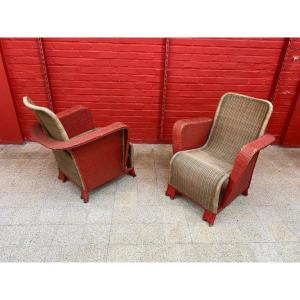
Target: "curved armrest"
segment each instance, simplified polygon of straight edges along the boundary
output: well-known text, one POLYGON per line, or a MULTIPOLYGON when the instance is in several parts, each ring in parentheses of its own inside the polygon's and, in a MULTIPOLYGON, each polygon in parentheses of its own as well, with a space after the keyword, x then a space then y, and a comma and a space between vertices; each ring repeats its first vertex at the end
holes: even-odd
POLYGON ((68 109, 67 109, 59 113, 57 113, 57 117, 59 118, 65 129, 69 137, 71 138, 82 133, 92 129, 94 128, 94 126, 91 112, 88 108, 80 105, 78 105, 68 109))
POLYGON ((179 151, 187 150, 200 147, 205 143, 207 139, 212 125, 213 119, 209 118, 195 118, 189 119, 179 120, 175 122, 173 129, 172 136, 173 152, 174 154, 179 151))
POLYGON ((86 144, 105 137, 106 136, 113 134, 121 130, 127 130, 128 128, 124 123, 118 122, 112 124, 108 126, 100 128, 96 128, 95 130, 84 133, 79 136, 74 137, 66 141, 60 141, 53 139, 49 136, 45 135, 39 123, 36 122, 32 127, 31 132, 33 140, 52 150, 68 150, 79 147, 86 144))
POLYGON ((276 139, 271 135, 267 134, 251 142, 242 147, 236 158, 232 171, 230 176, 228 185, 222 201, 221 208, 225 207, 236 197, 247 190, 250 184, 253 172, 259 152, 266 147, 273 143, 276 139))
POLYGON ((233 168, 231 174, 231 179, 236 181, 239 177, 240 178, 247 169, 251 161, 259 151, 263 149, 273 143, 275 140, 274 136, 267 134, 249 143, 242 147, 241 151, 238 154, 233 168))

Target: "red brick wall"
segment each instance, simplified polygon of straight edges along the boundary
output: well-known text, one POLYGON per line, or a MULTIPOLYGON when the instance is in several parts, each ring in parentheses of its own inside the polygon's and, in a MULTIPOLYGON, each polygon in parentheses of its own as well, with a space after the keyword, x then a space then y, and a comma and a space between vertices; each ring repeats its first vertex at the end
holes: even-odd
MULTIPOLYGON (((103 126, 115 121, 124 121, 130 126, 132 140, 140 142, 158 142, 164 59, 164 39, 160 38, 142 39, 144 38, 124 39, 110 38, 88 39, 84 38, 72 39, 60 39, 46 38, 44 42, 50 82, 52 87, 54 110, 59 111, 80 103, 91 108, 97 126, 103 126)), ((164 136, 164 142, 170 142, 172 125, 177 119, 207 115, 213 116, 219 99, 224 93, 229 91, 247 94, 255 97, 266 98, 270 96, 285 40, 280 38, 274 39, 236 39, 190 38, 179 39, 175 38, 170 40, 167 100, 164 136)), ((33 115, 22 105, 22 97, 27 94, 39 104, 47 106, 47 100, 36 39, 3 39, 2 45, 23 134, 29 139, 29 129, 34 119, 33 115)), ((293 73, 294 68, 292 60, 287 60, 287 72, 282 78, 274 104, 274 113, 268 130, 278 138, 282 135, 292 100, 290 96, 294 92, 292 88, 300 73, 293 73)))

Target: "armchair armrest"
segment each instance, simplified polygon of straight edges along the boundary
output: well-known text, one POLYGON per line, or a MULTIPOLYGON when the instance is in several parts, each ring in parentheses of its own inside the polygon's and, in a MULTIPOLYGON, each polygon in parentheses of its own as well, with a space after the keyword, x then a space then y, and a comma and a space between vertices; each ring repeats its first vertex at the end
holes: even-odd
POLYGON ((57 113, 57 116, 63 125, 69 137, 72 138, 72 137, 80 134, 89 130, 93 129, 94 127, 92 116, 92 115, 89 109, 83 106, 78 105, 69 109, 67 109, 59 113, 57 113))
POLYGON ((242 147, 242 148, 238 154, 231 174, 231 178, 235 181, 243 176, 244 173, 247 169, 251 161, 259 151, 263 149, 273 143, 275 139, 272 135, 266 134, 251 142, 242 147))
POLYGON ((229 180, 229 181, 221 206, 223 208, 229 204, 235 197, 244 192, 248 190, 251 180, 254 169, 258 155, 260 151, 274 142, 275 140, 274 135, 266 134, 249 143, 242 147, 236 158, 229 180))
POLYGON ((174 154, 179 151, 187 150, 200 147, 205 143, 208 137, 212 124, 213 120, 210 118, 195 118, 189 119, 179 120, 175 122, 173 129, 172 136, 173 152, 174 154))
POLYGON ((45 135, 39 123, 36 122, 32 127, 31 132, 33 141, 39 142, 39 143, 48 148, 54 150, 70 150, 100 139, 117 132, 121 130, 127 130, 128 128, 124 123, 118 122, 112 124, 108 126, 100 128, 96 128, 96 129, 72 138, 66 141, 60 141, 53 139, 50 137, 45 135))

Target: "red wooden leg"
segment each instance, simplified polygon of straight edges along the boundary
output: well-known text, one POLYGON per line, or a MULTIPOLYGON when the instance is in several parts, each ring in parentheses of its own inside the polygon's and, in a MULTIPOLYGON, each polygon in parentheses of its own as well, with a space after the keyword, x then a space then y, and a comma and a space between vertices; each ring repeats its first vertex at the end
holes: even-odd
POLYGON ((209 223, 209 226, 212 226, 214 223, 216 216, 217 215, 207 210, 205 210, 203 214, 203 220, 209 223))
POLYGON ((60 170, 59 169, 58 180, 59 178, 62 182, 66 182, 68 180, 64 173, 60 170))
POLYGON ((244 196, 248 196, 248 189, 247 189, 242 193, 244 196))
POLYGON ((89 201, 89 192, 86 190, 82 190, 81 193, 81 199, 83 199, 83 202, 86 203, 89 201))
POLYGON ((177 191, 177 190, 170 185, 168 185, 165 195, 168 196, 173 200, 178 192, 177 191))
POLYGON ((129 170, 128 174, 132 176, 132 177, 136 177, 135 169, 133 168, 130 170, 129 170))

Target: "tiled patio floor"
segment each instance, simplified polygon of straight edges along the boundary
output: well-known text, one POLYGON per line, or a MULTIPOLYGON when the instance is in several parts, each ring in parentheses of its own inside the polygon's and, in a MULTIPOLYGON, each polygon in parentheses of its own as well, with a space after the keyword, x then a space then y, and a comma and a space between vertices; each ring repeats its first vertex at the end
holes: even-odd
POLYGON ((171 156, 171 149, 169 145, 136 145, 136 167, 137 177, 124 176, 92 192, 89 204, 81 202, 79 189, 69 182, 63 183, 57 179, 57 171, 52 153, 32 142, 21 146, 9 145, 0 147, 0 261, 25 262, 29 261, 44 262, 64 261, 123 262, 141 261, 146 262, 269 262, 300 262, 300 149, 285 149, 273 146, 261 153, 248 197, 241 196, 219 215, 214 226, 210 228, 201 218, 203 210, 181 196, 172 201, 164 195, 167 182, 169 160, 171 156))

